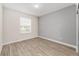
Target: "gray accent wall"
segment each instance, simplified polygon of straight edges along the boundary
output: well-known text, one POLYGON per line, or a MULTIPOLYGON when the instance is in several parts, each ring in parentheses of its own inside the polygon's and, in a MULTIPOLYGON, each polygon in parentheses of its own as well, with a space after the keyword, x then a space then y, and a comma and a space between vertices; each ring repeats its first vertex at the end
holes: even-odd
POLYGON ((39 36, 41 36, 55 40, 60 41, 64 43, 71 44, 72 45, 76 45, 76 6, 74 5, 67 7, 57 11, 51 13, 43 16, 39 17, 39 26, 38 24, 39 28, 38 26, 39 30, 39 36))

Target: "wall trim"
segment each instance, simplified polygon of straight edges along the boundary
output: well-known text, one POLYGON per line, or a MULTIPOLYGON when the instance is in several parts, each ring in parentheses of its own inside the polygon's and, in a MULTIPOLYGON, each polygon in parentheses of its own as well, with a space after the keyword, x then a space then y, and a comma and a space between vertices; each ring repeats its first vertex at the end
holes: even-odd
POLYGON ((57 43, 60 44, 70 47, 75 48, 76 50, 76 46, 74 45, 73 45, 66 43, 62 42, 52 39, 46 37, 40 36, 39 37, 41 38, 52 41, 57 43))
POLYGON ((32 37, 27 39, 22 39, 15 41, 13 41, 1 44, 4 45, 2 46, 9 44, 20 42, 25 40, 29 40, 33 38, 36 38, 37 36, 36 37, 32 37))
MULTIPOLYGON (((66 46, 71 47, 76 49, 76 47, 77 46, 66 43, 62 42, 52 39, 46 37, 40 36, 36 36, 47 40, 49 40, 55 42, 59 44, 65 45, 66 46)), ((19 40, 6 43, 5 43, 1 46, 13 43, 20 42, 24 40, 28 40, 33 38, 37 38, 36 37, 32 37, 32 38, 19 40)))

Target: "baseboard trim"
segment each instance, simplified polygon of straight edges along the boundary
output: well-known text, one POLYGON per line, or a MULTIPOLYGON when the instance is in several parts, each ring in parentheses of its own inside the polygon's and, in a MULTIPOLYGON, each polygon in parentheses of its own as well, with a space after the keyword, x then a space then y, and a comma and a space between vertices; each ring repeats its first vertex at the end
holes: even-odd
POLYGON ((41 38, 52 41, 57 43, 60 44, 70 47, 75 48, 76 50, 76 46, 74 45, 73 45, 66 43, 62 42, 52 39, 46 37, 40 36, 39 37, 41 38))
POLYGON ((3 44, 3 46, 6 45, 19 42, 26 40, 29 40, 33 38, 37 38, 36 37, 32 37, 27 39, 22 39, 15 41, 8 42, 3 44))
MULTIPOLYGON (((46 37, 40 36, 36 36, 47 40, 49 40, 55 42, 59 44, 65 45, 66 46, 71 47, 76 49, 76 47, 77 46, 66 43, 62 42, 52 39, 46 37)), ((33 38, 37 38, 36 37, 32 37, 32 38, 19 40, 6 43, 5 43, 1 46, 14 43, 23 41, 24 40, 28 40, 33 38)))

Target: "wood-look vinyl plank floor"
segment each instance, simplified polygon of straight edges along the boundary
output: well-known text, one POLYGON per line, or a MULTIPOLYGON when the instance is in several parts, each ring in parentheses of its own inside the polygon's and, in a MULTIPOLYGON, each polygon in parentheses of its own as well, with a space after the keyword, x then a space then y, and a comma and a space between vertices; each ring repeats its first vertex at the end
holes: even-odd
POLYGON ((76 56, 77 55, 75 51, 75 49, 62 45, 58 44, 54 42, 49 41, 41 38, 34 38, 32 39, 26 40, 19 42, 14 43, 6 45, 4 45, 2 49, 1 56, 76 56))

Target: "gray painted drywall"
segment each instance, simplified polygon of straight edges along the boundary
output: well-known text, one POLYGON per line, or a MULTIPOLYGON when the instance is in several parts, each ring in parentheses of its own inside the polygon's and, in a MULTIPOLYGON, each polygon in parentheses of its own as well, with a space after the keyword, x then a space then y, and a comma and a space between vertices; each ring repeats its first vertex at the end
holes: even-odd
POLYGON ((39 28, 39 36, 41 36, 52 39, 66 43, 73 45, 76 45, 76 6, 74 5, 67 7, 55 12, 53 12, 49 14, 45 15, 41 17, 39 17, 39 26, 38 24, 39 28))

